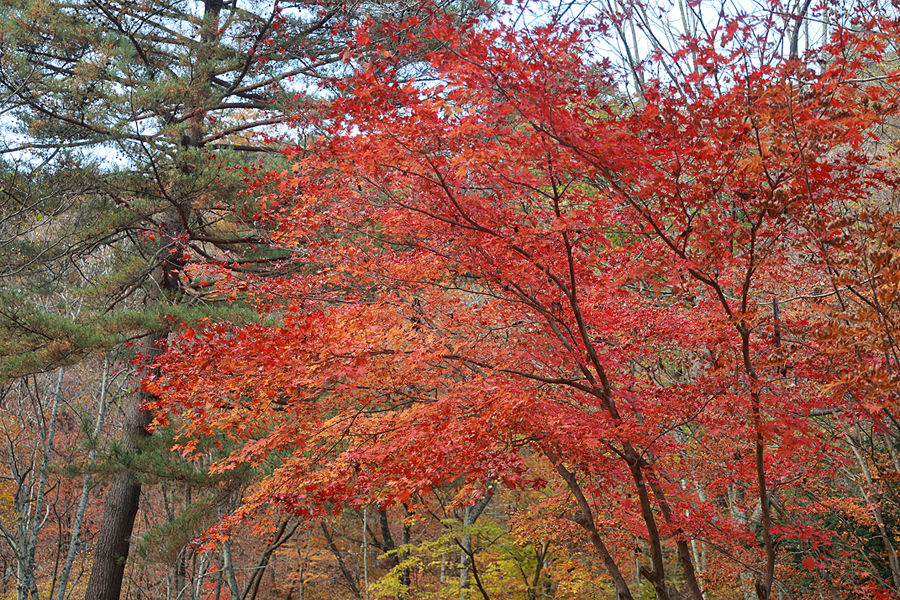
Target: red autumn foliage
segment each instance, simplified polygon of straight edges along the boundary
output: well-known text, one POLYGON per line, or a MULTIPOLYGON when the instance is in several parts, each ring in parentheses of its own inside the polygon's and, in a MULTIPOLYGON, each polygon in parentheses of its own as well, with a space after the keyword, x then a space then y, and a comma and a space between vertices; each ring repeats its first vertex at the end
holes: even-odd
POLYGON ((310 150, 295 150, 293 171, 270 176, 279 191, 260 202, 276 243, 294 252, 297 275, 273 281, 219 273, 221 287, 246 295, 265 318, 258 325, 186 324, 160 364, 163 378, 146 384, 159 395, 160 421, 172 412, 184 418, 184 453, 199 436, 224 433, 242 444, 218 469, 280 457, 280 463, 237 518, 270 502, 303 516, 411 501, 442 485, 465 482, 460 498, 488 482, 514 489, 546 487, 595 548, 621 598, 633 598, 626 570, 629 538, 643 540, 653 562, 640 572, 660 598, 670 598, 672 581, 690 598, 750 576, 761 599, 815 576, 860 596, 884 593, 884 581, 830 554, 836 533, 824 525, 818 492, 845 456, 838 443, 855 422, 874 420, 887 432, 896 403, 897 220, 888 196, 896 174, 877 134, 898 110, 897 73, 889 69, 884 50, 897 39, 896 24, 871 18, 852 31, 837 29, 816 68, 782 55, 750 17, 736 18, 687 45, 676 67, 692 52, 703 67, 646 88, 642 106, 627 109, 603 66, 592 62, 588 40, 601 24, 522 28, 433 26, 428 40, 398 39, 400 49, 367 59, 316 123, 322 134, 310 150), (398 53, 425 48, 433 80, 407 82, 398 53), (698 565, 697 541, 717 554, 716 566, 698 565), (557 478, 547 481, 533 465, 550 465, 557 478))

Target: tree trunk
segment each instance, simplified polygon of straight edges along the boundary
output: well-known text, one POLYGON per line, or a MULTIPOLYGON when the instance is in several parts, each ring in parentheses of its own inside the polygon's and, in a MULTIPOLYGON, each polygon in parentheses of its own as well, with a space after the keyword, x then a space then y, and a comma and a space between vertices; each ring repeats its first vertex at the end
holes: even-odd
POLYGON ((223 563, 222 567, 231 598, 238 600, 242 598, 236 579, 231 550, 230 542, 227 538, 222 544, 221 548, 223 563))
MULTIPOLYGON (((130 540, 138 510, 141 491, 141 484, 130 469, 115 475, 106 496, 103 517, 95 548, 93 566, 84 597, 93 600, 119 600, 130 544, 130 540)), ((126 456, 138 455, 140 451, 139 439, 149 436, 148 427, 152 421, 152 411, 143 410, 144 403, 153 397, 139 389, 134 393, 123 424, 122 450, 126 456)), ((167 338, 164 332, 154 332, 144 337, 141 351, 149 365, 161 352, 161 343, 167 338)))
POLYGON ((341 572, 349 590, 355 598, 362 598, 362 596, 356 582, 356 578, 348 569, 343 559, 342 555, 324 521, 321 521, 320 526, 325 538, 327 547, 335 557, 341 572))
POLYGON ((460 600, 467 600, 471 583, 471 576, 473 565, 473 558, 472 535, 471 530, 478 518, 487 506, 491 499, 493 494, 492 486, 489 486, 488 491, 477 503, 472 506, 465 507, 462 528, 462 532, 459 543, 461 549, 460 576, 460 600))
MULTIPOLYGON (((89 472, 85 477, 71 533, 71 537, 65 562, 57 583, 58 586, 56 600, 65 600, 69 577, 80 541, 81 529, 86 511, 92 476, 89 472)), ((91 448, 88 455, 88 465, 93 465, 96 456, 99 439, 107 408, 109 377, 111 366, 108 356, 105 361, 102 374, 99 407, 94 429, 92 433, 91 448)))
MULTIPOLYGON (((33 506, 26 512, 19 511, 19 546, 16 551, 19 556, 19 568, 17 574, 17 596, 19 600, 38 599, 38 593, 34 570, 38 534, 44 523, 44 497, 54 441, 56 419, 60 402, 65 368, 60 368, 54 389, 52 390, 53 400, 49 422, 42 423, 45 430, 40 462, 36 469, 38 476, 33 506), (21 518, 28 513, 29 518, 21 518)), ((37 385, 35 401, 40 402, 37 385)), ((26 496, 24 501, 29 502, 26 496)))
POLYGON ((408 561, 410 551, 411 537, 411 523, 410 518, 412 514, 406 503, 402 503, 408 517, 403 521, 402 532, 402 546, 400 552, 398 552, 398 559, 402 566, 399 578, 400 588, 398 594, 398 600, 407 600, 409 597, 409 592, 411 584, 411 573, 408 561))
POLYGON ((860 485, 862 494, 871 508, 871 510, 887 553, 891 573, 896 592, 900 592, 900 561, 897 550, 892 541, 894 537, 892 529, 885 520, 881 507, 880 499, 875 491, 875 485, 865 456, 860 452, 858 444, 849 434, 845 434, 845 438, 858 461, 865 483, 860 485))

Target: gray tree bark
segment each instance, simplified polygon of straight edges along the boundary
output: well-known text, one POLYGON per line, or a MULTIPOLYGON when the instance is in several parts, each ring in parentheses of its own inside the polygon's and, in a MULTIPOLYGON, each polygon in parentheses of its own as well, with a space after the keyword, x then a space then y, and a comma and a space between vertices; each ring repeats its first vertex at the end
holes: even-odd
MULTIPOLYGON (((88 473, 85 477, 79 502, 74 519, 68 551, 62 570, 56 583, 56 600, 65 600, 69 577, 80 541, 81 529, 86 511, 91 485, 92 476, 88 473)), ((93 464, 97 453, 96 445, 105 418, 107 407, 110 365, 108 358, 104 364, 101 381, 101 386, 98 413, 92 435, 92 446, 88 455, 88 465, 93 464)))
POLYGON ((473 552, 472 543, 472 536, 470 530, 489 503, 492 497, 490 490, 487 494, 472 506, 465 507, 462 525, 463 529, 459 542, 462 550, 461 554, 460 571, 460 600, 467 600, 471 583, 471 576, 473 563, 472 556, 473 552))

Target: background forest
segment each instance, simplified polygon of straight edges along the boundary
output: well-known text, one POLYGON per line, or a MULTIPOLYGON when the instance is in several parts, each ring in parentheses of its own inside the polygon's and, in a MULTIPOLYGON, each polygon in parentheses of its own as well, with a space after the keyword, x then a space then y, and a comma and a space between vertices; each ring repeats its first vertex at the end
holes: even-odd
POLYGON ((900 11, 895 3, 766 0, 756 3, 587 0, 567 3, 385 2, 1 0, 0 40, 0 597, 20 600, 393 598, 790 600, 900 597, 900 427, 899 421, 900 204, 897 193, 900 11))

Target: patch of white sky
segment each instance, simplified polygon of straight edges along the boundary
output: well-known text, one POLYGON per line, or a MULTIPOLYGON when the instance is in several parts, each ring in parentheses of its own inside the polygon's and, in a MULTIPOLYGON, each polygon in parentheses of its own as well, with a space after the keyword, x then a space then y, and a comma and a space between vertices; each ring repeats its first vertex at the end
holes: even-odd
MULTIPOLYGON (((569 0, 560 2, 526 2, 506 17, 508 23, 524 28, 552 20, 565 23, 588 22, 594 25, 602 23, 607 27, 602 35, 592 34, 600 28, 591 29, 592 35, 585 38, 585 59, 599 64, 605 59, 612 63, 614 78, 624 93, 635 95, 639 77, 646 83, 653 80, 665 81, 676 76, 673 56, 689 38, 699 39, 706 43, 711 39, 716 50, 721 50, 725 24, 736 19, 754 26, 754 33, 764 36, 771 56, 789 57, 791 38, 795 26, 799 25, 797 43, 798 57, 815 54, 837 27, 852 27, 851 8, 867 11, 871 15, 896 16, 896 12, 885 2, 866 3, 855 0, 569 0)), ((689 54, 683 59, 680 69, 694 70, 696 57, 689 54)), ((746 58, 751 64, 760 58, 752 55, 746 58)))
POLYGON ((782 32, 797 21, 796 15, 803 14, 798 48, 801 57, 806 50, 820 47, 826 38, 829 26, 840 22, 845 16, 833 2, 830 8, 823 5, 821 1, 793 0, 673 0, 646 1, 642 0, 590 0, 586 2, 574 0, 563 5, 561 19, 601 22, 607 26, 606 35, 590 37, 586 50, 597 60, 605 58, 610 60, 625 91, 635 92, 638 77, 643 77, 645 82, 655 79, 664 80, 671 76, 672 58, 688 39, 714 39, 717 45, 721 42, 723 26, 733 19, 745 19, 749 22, 755 21, 760 32, 771 36, 770 42, 775 47, 781 46, 780 54, 787 57, 789 41, 782 32), (765 29, 764 20, 771 17, 777 25, 774 29, 765 29))
MULTIPOLYGON (((821 47, 830 28, 846 19, 846 13, 832 0, 794 0, 507 0, 491 21, 483 23, 483 27, 509 27, 523 31, 553 22, 574 27, 581 25, 592 32, 584 38, 585 60, 599 64, 606 61, 612 64, 613 76, 621 91, 627 94, 636 94, 637 78, 642 76, 645 83, 655 79, 663 81, 672 76, 672 57, 683 45, 687 38, 714 39, 717 44, 722 38, 722 28, 730 20, 743 17, 749 22, 755 21, 760 31, 771 36, 770 44, 782 47, 780 54, 787 58, 789 41, 784 35, 776 39, 780 32, 796 23, 795 15, 802 14, 798 53, 821 47), (767 16, 777 24, 770 30, 764 30, 762 23, 767 16), (601 23, 607 27, 602 35, 596 34, 601 23)), ((428 87, 440 81, 418 81, 420 86, 428 87)), ((687 61, 693 61, 695 57, 688 56, 687 61)))

